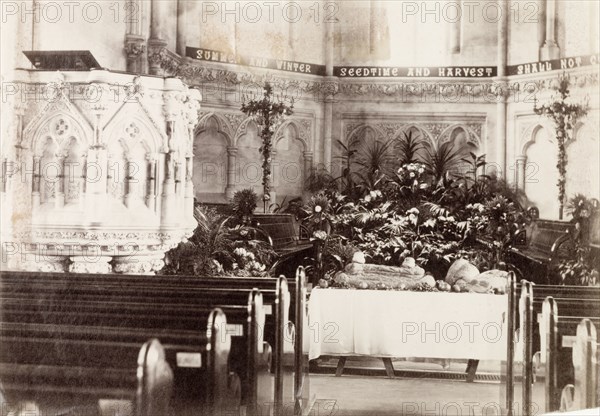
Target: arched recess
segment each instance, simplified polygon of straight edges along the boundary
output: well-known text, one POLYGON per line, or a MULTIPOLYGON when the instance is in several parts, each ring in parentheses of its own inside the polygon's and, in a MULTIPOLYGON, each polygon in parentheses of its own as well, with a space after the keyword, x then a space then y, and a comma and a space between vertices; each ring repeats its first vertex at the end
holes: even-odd
POLYGON ((417 160, 426 160, 428 153, 434 150, 436 145, 431 134, 421 127, 415 124, 411 124, 403 127, 401 130, 399 135, 395 137, 396 147, 395 151, 399 154, 401 151, 400 146, 402 141, 406 140, 406 136, 411 135, 412 140, 419 140, 422 144, 416 154, 417 160))
POLYGON ((252 118, 248 118, 241 123, 236 134, 236 139, 235 180, 230 186, 234 188, 232 191, 244 189, 252 189, 258 195, 262 195, 262 156, 259 150, 262 143, 258 126, 252 118))
MULTIPOLYGON (((471 160, 471 153, 478 155, 480 154, 479 142, 475 139, 472 133, 468 127, 461 125, 455 125, 450 127, 440 135, 440 140, 438 146, 448 143, 456 151, 460 153, 460 159, 461 159, 455 169, 455 173, 466 174, 470 173, 474 167, 471 163, 467 162, 463 159, 471 160)), ((477 173, 485 173, 481 171, 477 173)))
POLYGON ((157 179, 160 160, 159 153, 164 150, 166 139, 140 102, 130 102, 124 104, 113 116, 103 129, 102 136, 107 148, 107 194, 115 201, 129 207, 137 207, 143 210, 147 207, 150 211, 154 211, 158 189, 157 179))
POLYGON ((201 118, 195 132, 194 145, 193 181, 196 198, 201 202, 226 202, 225 194, 228 182, 230 164, 228 160, 231 156, 232 148, 231 130, 225 120, 217 114, 210 113, 201 118))
POLYGON ((312 154, 309 150, 307 143, 301 138, 299 126, 293 121, 288 121, 277 131, 276 142, 274 147, 275 153, 273 159, 273 183, 276 194, 277 203, 281 203, 285 197, 289 200, 296 197, 302 196, 304 188, 305 181, 310 172, 312 165, 312 154))
POLYGON ((394 147, 387 137, 386 134, 375 126, 368 124, 363 124, 352 131, 348 136, 346 143, 349 152, 354 152, 351 158, 350 169, 356 177, 364 178, 371 177, 376 169, 383 171, 389 171, 393 169, 394 161, 394 147))
POLYGON ((33 206, 39 206, 48 207, 69 205, 79 207, 84 189, 84 183, 83 172, 85 164, 85 159, 92 135, 91 127, 75 107, 64 97, 56 103, 49 104, 40 114, 31 121, 25 130, 23 146, 30 149, 30 153, 33 160, 32 190, 33 206))
POLYGON ((570 198, 579 193, 587 197, 600 198, 600 180, 598 171, 600 164, 600 145, 598 131, 594 123, 588 122, 584 123, 580 122, 575 127, 573 133, 573 139, 566 143, 567 164, 566 171, 566 182, 565 189, 567 198, 570 198))
POLYGON ((524 144, 521 150, 521 155, 517 160, 517 181, 525 191, 529 201, 539 209, 541 218, 558 219, 558 190, 557 186, 558 172, 556 167, 557 159, 557 146, 552 131, 537 123, 527 130, 528 138, 522 141, 524 144))

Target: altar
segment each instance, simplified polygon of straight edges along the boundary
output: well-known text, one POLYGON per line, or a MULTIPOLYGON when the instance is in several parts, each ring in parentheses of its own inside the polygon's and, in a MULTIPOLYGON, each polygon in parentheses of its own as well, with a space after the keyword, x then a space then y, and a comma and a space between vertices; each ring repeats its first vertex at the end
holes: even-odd
POLYGON ((315 359, 321 356, 367 356, 387 358, 411 357, 478 360, 506 360, 507 308, 506 295, 463 293, 361 290, 341 289, 314 289, 311 294, 308 311, 309 359, 315 359))

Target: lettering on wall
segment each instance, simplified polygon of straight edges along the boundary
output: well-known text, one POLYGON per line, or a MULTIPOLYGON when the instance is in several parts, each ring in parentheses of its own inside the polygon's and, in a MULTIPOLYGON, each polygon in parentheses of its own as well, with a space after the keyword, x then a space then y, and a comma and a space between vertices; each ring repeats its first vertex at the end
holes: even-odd
POLYGON ((554 60, 543 61, 520 64, 518 65, 508 66, 507 71, 508 75, 521 75, 545 72, 555 70, 564 70, 587 66, 598 65, 599 61, 599 55, 592 55, 571 57, 567 57, 554 60))
POLYGON ((269 69, 314 75, 325 75, 325 66, 309 63, 294 61, 275 59, 247 56, 239 56, 224 52, 199 48, 186 47, 186 56, 198 60, 216 62, 269 69))
POLYGON ((449 67, 389 67, 367 66, 338 66, 334 68, 334 75, 340 77, 349 77, 353 78, 370 77, 431 77, 454 78, 487 78, 497 76, 497 68, 492 66, 467 66, 461 67, 457 66, 449 67))

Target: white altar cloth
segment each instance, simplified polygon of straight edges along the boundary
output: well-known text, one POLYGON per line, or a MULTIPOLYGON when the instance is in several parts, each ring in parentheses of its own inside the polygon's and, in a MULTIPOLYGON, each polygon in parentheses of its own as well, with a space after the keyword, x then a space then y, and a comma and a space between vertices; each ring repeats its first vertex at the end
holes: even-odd
POLYGON ((309 302, 309 324, 307 330, 309 344, 309 359, 315 359, 322 355, 345 356, 412 357, 459 359, 506 360, 506 331, 507 299, 506 295, 462 293, 360 290, 344 289, 317 289, 312 291, 309 302))

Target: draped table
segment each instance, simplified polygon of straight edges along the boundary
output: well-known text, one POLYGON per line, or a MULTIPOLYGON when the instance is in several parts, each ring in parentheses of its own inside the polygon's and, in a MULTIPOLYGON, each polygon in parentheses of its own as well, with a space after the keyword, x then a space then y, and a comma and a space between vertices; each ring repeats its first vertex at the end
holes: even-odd
POLYGON ((480 360, 506 360, 507 295, 467 293, 395 291, 339 289, 317 289, 312 290, 309 302, 308 317, 309 359, 315 359, 322 355, 331 356, 366 356, 387 358, 396 357, 411 357, 480 360))

